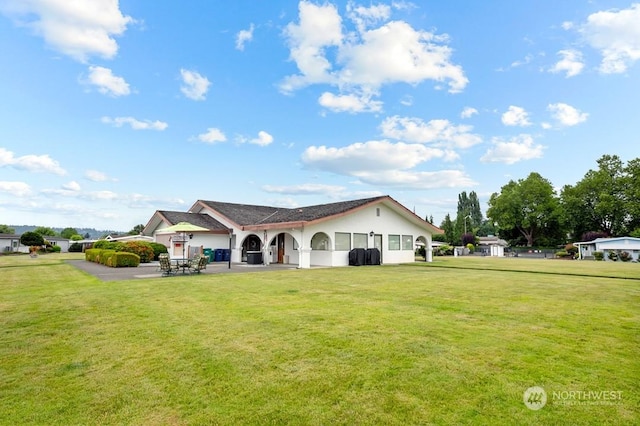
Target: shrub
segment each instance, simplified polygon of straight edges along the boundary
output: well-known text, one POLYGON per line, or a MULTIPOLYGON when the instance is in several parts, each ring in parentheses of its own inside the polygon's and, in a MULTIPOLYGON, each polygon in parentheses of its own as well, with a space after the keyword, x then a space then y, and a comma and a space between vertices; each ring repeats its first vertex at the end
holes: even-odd
POLYGON ((47 252, 56 253, 62 252, 61 251, 61 247, 56 245, 48 247, 47 248, 47 252))
POLYGON ((596 252, 593 252, 594 259, 597 261, 602 261, 604 258, 604 253, 599 251, 594 251, 596 252))
POLYGON ((573 255, 577 254, 578 250, 578 248, 572 244, 568 244, 565 246, 565 250, 570 254, 573 255))
POLYGON ((150 243, 142 241, 131 241, 122 244, 122 245, 115 248, 119 251, 133 253, 139 256, 141 263, 147 263, 153 260, 155 256, 155 252, 150 243))
POLYGON ((82 244, 76 243, 72 243, 69 248, 69 252, 82 252, 82 244))
POLYGON ((466 248, 472 253, 474 252, 475 248, 474 244, 470 243, 468 243, 467 245, 466 243, 466 248))
POLYGON ((623 262, 628 262, 632 260, 632 256, 629 252, 625 251, 622 251, 619 255, 619 259, 623 262))
POLYGON ((616 252, 614 251, 609 251, 608 254, 608 258, 613 261, 617 261, 618 260, 618 256, 616 252))
POLYGON ((474 244, 475 242, 475 237, 473 233, 466 233, 461 236, 462 245, 467 246, 470 244, 474 244))
POLYGON ((438 256, 453 255, 453 247, 452 247, 448 245, 442 245, 436 249, 434 254, 438 256))
POLYGON ((556 258, 557 257, 559 257, 561 258, 569 256, 569 253, 565 250, 560 250, 555 253, 556 258))
POLYGON ((45 241, 42 235, 29 231, 22 234, 20 238, 20 243, 25 246, 41 246, 45 244, 45 241))
POLYGON ((154 260, 158 260, 159 255, 163 253, 168 253, 168 251, 167 247, 163 244, 152 242, 150 243, 149 243, 152 248, 154 252, 154 260))

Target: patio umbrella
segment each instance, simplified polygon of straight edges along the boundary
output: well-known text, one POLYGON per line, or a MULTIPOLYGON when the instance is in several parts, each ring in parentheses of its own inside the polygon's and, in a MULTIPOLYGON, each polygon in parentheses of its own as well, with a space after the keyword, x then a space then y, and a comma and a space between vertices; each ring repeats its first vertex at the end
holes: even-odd
POLYGON ((160 233, 182 233, 183 237, 182 249, 183 253, 183 259, 185 256, 185 246, 184 242, 186 239, 186 233, 196 232, 209 231, 209 229, 192 224, 188 222, 179 222, 174 225, 162 229, 157 232, 160 233))

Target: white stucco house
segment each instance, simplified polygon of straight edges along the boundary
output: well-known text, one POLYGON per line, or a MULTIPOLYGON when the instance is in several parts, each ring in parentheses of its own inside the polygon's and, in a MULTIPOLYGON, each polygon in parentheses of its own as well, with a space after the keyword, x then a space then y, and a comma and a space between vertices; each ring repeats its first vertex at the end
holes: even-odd
POLYGON ((349 251, 358 248, 378 248, 382 264, 395 264, 415 261, 415 243, 420 240, 427 248, 426 261, 432 261, 432 235, 443 231, 418 216, 389 196, 381 196, 371 198, 294 208, 287 208, 199 200, 186 212, 157 210, 143 229, 143 235, 152 236, 156 242, 166 244, 171 256, 180 257, 183 251, 190 254, 201 249, 223 250, 227 252, 231 263, 248 262, 252 264, 257 257, 263 264, 278 263, 295 265, 300 268, 308 268, 312 266, 345 266, 349 264, 349 251), (162 230, 180 222, 186 222, 207 229, 206 231, 167 234, 162 230))
POLYGON ((572 243, 579 248, 578 249, 579 259, 592 259, 594 255, 594 252, 602 252, 604 255, 603 260, 608 261, 609 259, 609 252, 616 252, 618 255, 623 252, 627 252, 631 257, 633 261, 639 261, 640 255, 640 238, 630 237, 616 237, 614 238, 598 238, 592 241, 586 242, 578 242, 572 243))
MULTIPOLYGON (((14 252, 25 253, 29 253, 29 246, 25 246, 20 243, 21 235, 13 234, 0 234, 0 251, 6 253, 14 252)), ((45 238, 52 246, 59 246, 62 252, 68 252, 70 244, 69 240, 64 238, 58 237, 46 236, 45 238)))
POLYGON ((504 257, 504 250, 508 245, 507 241, 496 236, 489 236, 485 237, 478 237, 479 242, 478 245, 477 250, 487 255, 495 257, 504 257))

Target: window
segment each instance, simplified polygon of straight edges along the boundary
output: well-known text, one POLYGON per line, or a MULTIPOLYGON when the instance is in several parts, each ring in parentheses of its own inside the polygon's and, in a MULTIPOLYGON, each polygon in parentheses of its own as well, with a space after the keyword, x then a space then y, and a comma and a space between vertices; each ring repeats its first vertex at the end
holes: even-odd
POLYGON ((327 235, 323 233, 318 233, 313 236, 311 242, 311 246, 312 250, 328 250, 329 246, 329 239, 327 235))
POLYGON ((356 248, 362 248, 367 249, 368 247, 368 234, 356 233, 354 233, 353 238, 353 247, 356 248))
POLYGON ((344 233, 336 232, 335 235, 335 250, 338 251, 349 251, 351 248, 351 234, 349 233, 344 233))
POLYGON ((388 238, 389 250, 400 250, 400 235, 389 235, 388 238))
POLYGON ((402 235, 402 250, 413 250, 414 248, 413 236, 411 235, 402 235))

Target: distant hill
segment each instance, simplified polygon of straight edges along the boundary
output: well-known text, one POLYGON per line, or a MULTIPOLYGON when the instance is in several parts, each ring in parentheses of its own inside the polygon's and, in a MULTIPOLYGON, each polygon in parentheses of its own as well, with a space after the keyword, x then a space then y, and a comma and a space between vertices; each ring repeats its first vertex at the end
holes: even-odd
MULTIPOLYGON (((112 230, 97 230, 94 228, 75 228, 78 232, 79 235, 84 235, 89 234, 89 239, 98 239, 103 236, 109 234, 126 234, 127 232, 116 231, 112 230)), ((25 232, 32 231, 39 226, 17 225, 7 225, 10 227, 15 229, 15 233, 19 235, 23 234, 25 232)), ((59 234, 65 228, 51 227, 55 231, 59 234)))

